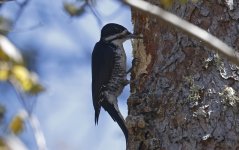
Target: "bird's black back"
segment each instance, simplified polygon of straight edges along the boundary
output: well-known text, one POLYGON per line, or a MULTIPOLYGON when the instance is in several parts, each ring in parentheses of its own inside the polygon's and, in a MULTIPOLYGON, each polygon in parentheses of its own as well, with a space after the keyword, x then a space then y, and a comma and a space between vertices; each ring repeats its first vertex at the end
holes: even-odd
POLYGON ((95 111, 95 122, 97 125, 101 107, 100 102, 99 103, 100 99, 101 88, 108 83, 111 77, 114 64, 114 53, 112 49, 113 44, 105 43, 104 41, 101 41, 97 42, 94 48, 92 55, 92 93, 93 103, 95 111))

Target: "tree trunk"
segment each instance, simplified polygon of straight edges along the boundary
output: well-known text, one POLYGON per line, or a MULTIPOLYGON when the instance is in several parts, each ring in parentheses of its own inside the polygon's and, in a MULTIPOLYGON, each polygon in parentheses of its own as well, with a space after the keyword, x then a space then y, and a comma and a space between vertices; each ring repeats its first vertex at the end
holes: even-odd
MULTIPOLYGON (((239 86, 238 82, 239 78, 239 71, 238 67, 229 63, 223 59, 201 42, 194 39, 187 35, 181 33, 180 31, 165 24, 156 18, 134 9, 132 11, 132 18, 135 32, 143 35, 143 40, 138 40, 133 42, 134 54, 133 70, 131 76, 131 94, 128 100, 129 115, 126 120, 129 131, 129 137, 128 150, 156 150, 161 149, 174 150, 181 149, 185 150, 200 149, 239 149, 239 86)), ((208 1, 206 0, 201 0, 195 3, 189 2, 185 5, 175 0, 169 11, 196 25, 201 27, 236 49, 239 49, 239 3, 234 1, 234 5, 229 5, 229 1, 217 0, 208 1)), ((158 0, 147 0, 156 5, 160 5, 158 0)))

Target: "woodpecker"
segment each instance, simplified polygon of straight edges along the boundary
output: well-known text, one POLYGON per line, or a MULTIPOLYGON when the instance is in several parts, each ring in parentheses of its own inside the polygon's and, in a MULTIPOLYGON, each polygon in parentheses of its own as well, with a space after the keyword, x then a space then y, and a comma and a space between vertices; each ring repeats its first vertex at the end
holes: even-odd
POLYGON ((122 93, 123 89, 129 82, 127 79, 126 62, 126 55, 123 46, 123 42, 129 39, 134 38, 139 37, 131 33, 124 27, 118 24, 113 23, 109 23, 102 28, 101 33, 100 41, 96 43, 92 53, 92 94, 93 104, 95 111, 95 124, 98 124, 98 121, 101 108, 102 107, 107 111, 114 121, 116 121, 125 135, 126 143, 128 139, 128 131, 126 126, 125 121, 119 110, 117 97, 122 93))

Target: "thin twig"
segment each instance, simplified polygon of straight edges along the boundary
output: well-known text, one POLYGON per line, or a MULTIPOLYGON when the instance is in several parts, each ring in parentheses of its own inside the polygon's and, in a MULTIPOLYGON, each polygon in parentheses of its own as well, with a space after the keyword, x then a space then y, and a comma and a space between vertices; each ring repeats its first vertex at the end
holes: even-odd
POLYGON ((10 30, 11 33, 19 33, 28 32, 39 28, 45 25, 41 22, 40 22, 37 24, 33 25, 29 27, 23 28, 17 28, 13 30, 10 30))
POLYGON ((15 19, 12 27, 14 27, 20 18, 24 11, 26 7, 30 1, 31 0, 25 0, 25 1, 21 3, 17 1, 16 0, 17 3, 20 7, 15 17, 15 19))
POLYGON ((106 21, 107 20, 111 20, 116 18, 117 16, 118 18, 118 14, 120 14, 122 10, 122 7, 125 6, 124 3, 120 3, 120 6, 115 10, 109 14, 105 14, 102 12, 98 10, 97 11, 97 7, 95 7, 91 4, 90 4, 92 8, 93 6, 92 10, 93 8, 95 12, 96 15, 97 13, 98 18, 100 18, 102 20, 106 21))
POLYGON ((47 148, 45 138, 40 126, 39 120, 38 119, 34 114, 30 114, 30 116, 28 113, 28 119, 33 131, 36 141, 36 142, 38 146, 38 150, 47 150, 47 148))
POLYGON ((102 25, 102 21, 99 14, 98 13, 94 8, 92 5, 91 0, 86 0, 86 7, 87 5, 90 9, 92 13, 95 17, 97 21, 100 26, 102 25))
POLYGON ((14 0, 0 0, 0 4, 3 4, 7 2, 16 1, 14 0))
POLYGON ((32 111, 31 109, 30 112, 27 108, 27 105, 24 97, 22 93, 21 94, 21 90, 15 83, 14 85, 13 81, 9 81, 9 83, 13 88, 20 102, 23 106, 24 110, 26 114, 30 125, 33 131, 33 136, 34 134, 36 145, 37 143, 38 150, 47 150, 46 141, 42 130, 41 129, 39 121, 35 115, 31 113, 32 111))
POLYGON ((124 0, 124 2, 133 7, 137 9, 155 16, 159 18, 170 25, 171 25, 193 36, 201 41, 205 42, 207 45, 213 48, 223 55, 230 61, 234 63, 239 66, 239 53, 216 37, 210 34, 206 31, 182 19, 171 13, 166 11, 161 8, 150 3, 142 0, 124 0))
POLYGON ((20 88, 18 87, 17 86, 14 82, 13 80, 9 80, 8 82, 9 84, 13 89, 16 94, 17 98, 22 106, 25 108, 23 109, 26 109, 26 105, 24 96, 20 93, 20 88))

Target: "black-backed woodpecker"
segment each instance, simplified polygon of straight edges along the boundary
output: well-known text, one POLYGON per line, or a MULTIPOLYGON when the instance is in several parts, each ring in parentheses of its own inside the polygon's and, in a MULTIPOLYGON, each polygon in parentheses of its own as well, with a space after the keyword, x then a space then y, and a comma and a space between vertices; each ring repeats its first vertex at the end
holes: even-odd
POLYGON ((116 121, 122 130, 124 134, 127 142, 128 138, 128 131, 126 126, 125 121, 119 110, 117 97, 122 93, 123 89, 129 82, 127 79, 126 60, 126 55, 123 46, 123 42, 129 39, 133 38, 137 38, 137 36, 131 33, 124 27, 118 24, 113 23, 109 23, 102 28, 101 33, 100 41, 96 43, 96 44, 92 53, 92 92, 93 104, 95 111, 95 124, 98 124, 98 122, 101 106, 107 111, 114 121, 116 121))

